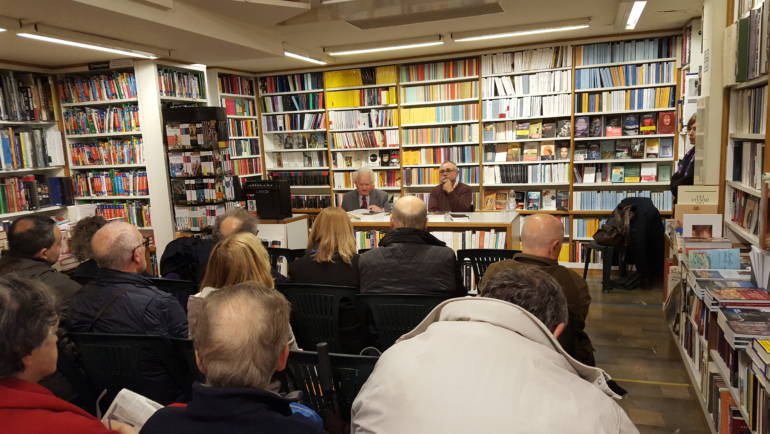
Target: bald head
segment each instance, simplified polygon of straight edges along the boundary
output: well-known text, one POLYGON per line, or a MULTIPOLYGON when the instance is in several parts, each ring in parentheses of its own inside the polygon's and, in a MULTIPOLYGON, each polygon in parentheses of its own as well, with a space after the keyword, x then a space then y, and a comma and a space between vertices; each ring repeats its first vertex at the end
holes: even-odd
POLYGON ((404 228, 410 228, 422 230, 426 229, 427 217, 427 212, 425 203, 419 198, 415 196, 404 196, 397 200, 393 206, 391 218, 391 225, 393 229, 404 228))
POLYGON ((91 245, 95 260, 101 268, 130 272, 138 272, 146 269, 145 252, 142 235, 135 226, 124 222, 111 222, 104 226, 95 233, 91 241, 91 245))
POLYGON ((564 227, 561 221, 557 218, 551 215, 543 214, 536 214, 526 217, 521 233, 521 238, 524 253, 553 259, 557 259, 560 251, 563 238, 564 227))

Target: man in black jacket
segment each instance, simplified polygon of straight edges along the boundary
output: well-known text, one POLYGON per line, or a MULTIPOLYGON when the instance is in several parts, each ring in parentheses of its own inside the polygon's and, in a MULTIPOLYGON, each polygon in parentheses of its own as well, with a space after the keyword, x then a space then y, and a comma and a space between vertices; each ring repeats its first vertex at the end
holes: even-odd
POLYGON ((427 231, 427 215, 425 203, 415 196, 405 196, 396 201, 392 212, 390 224, 392 229, 379 243, 379 248, 373 249, 359 256, 358 261, 354 261, 354 268, 361 292, 402 293, 460 296, 465 294, 459 268, 454 251, 427 231))

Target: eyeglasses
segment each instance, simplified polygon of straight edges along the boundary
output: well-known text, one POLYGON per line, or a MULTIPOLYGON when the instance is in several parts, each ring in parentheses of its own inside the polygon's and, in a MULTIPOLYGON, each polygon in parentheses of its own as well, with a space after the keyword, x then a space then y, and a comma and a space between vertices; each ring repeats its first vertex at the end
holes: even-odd
POLYGON ((439 172, 440 174, 444 174, 451 173, 457 170, 458 169, 440 169, 439 172))
POLYGON ((132 252, 139 248, 144 246, 145 248, 149 247, 151 239, 147 237, 143 237, 143 242, 139 245, 136 246, 132 251, 132 252))

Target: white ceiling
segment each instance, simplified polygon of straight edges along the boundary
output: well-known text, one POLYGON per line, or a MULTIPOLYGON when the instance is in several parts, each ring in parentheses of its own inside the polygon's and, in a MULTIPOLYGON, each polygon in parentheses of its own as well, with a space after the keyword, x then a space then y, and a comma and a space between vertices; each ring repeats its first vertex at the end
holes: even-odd
MULTIPOLYGON (((534 8, 532 0, 350 0, 328 5, 318 0, 0 0, 0 16, 22 19, 26 23, 39 23, 145 45, 171 49, 171 58, 180 61, 256 72, 312 67, 309 63, 281 56, 284 46, 305 55, 323 57, 323 47, 393 40, 439 34, 444 35, 445 45, 424 48, 335 58, 332 62, 338 64, 376 62, 408 57, 438 55, 455 52, 567 39, 624 33, 625 16, 621 14, 629 4, 614 0, 540 0, 534 8), (455 43, 449 37, 449 33, 572 19, 590 17, 591 27, 584 30, 473 42, 455 43)), ((0 60, 50 67, 66 66, 111 59, 114 55, 19 38, 12 31, 0 32, 0 60)), ((701 15, 702 0, 650 0, 635 31, 648 31, 680 28, 691 18, 701 15)))

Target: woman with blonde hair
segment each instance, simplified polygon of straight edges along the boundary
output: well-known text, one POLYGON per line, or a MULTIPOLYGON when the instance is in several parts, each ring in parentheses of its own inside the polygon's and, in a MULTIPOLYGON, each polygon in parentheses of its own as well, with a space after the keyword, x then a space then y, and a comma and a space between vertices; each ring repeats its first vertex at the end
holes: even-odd
POLYGON ((337 207, 329 207, 322 210, 314 221, 308 241, 307 251, 305 255, 289 264, 288 278, 290 282, 316 284, 324 284, 350 286, 356 286, 352 263, 357 258, 357 249, 351 222, 345 211, 337 207))

